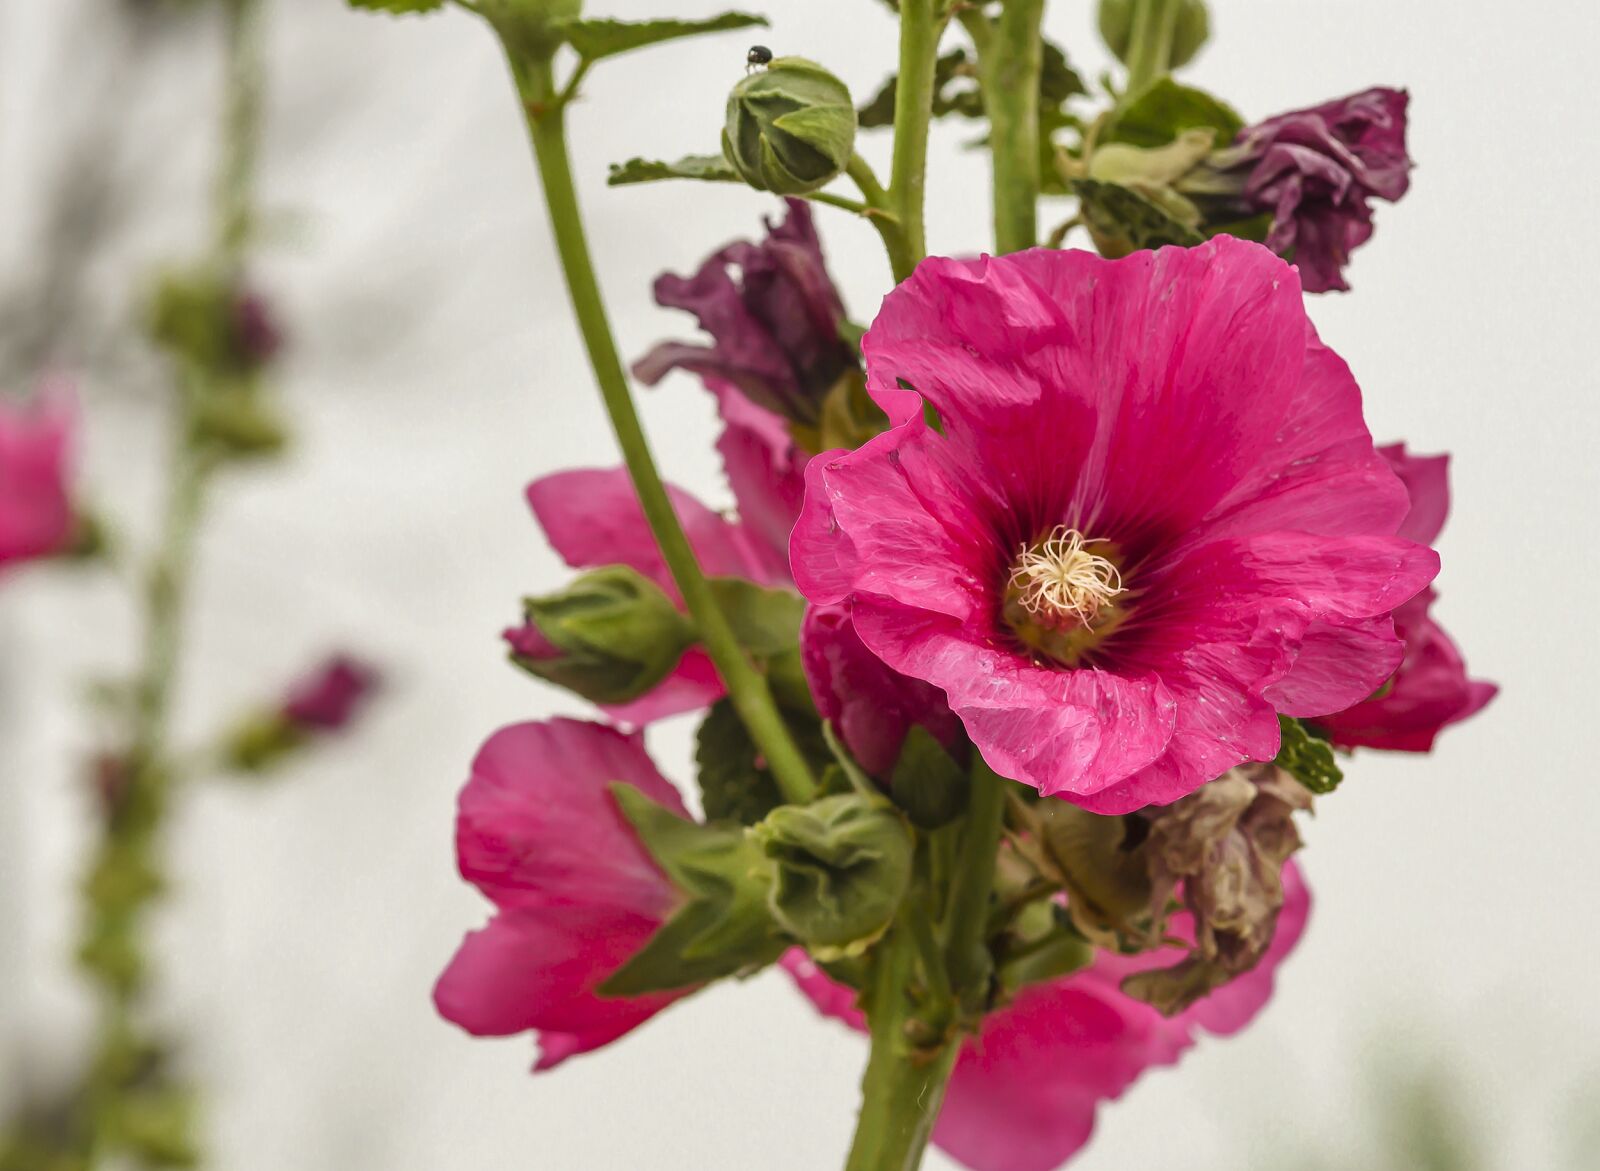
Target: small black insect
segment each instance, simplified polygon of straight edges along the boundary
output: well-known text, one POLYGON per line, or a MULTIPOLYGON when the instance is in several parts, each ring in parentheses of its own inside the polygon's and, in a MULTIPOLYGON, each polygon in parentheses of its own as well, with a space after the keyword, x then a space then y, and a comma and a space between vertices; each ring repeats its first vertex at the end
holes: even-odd
POLYGON ((773 60, 773 53, 771 49, 763 45, 753 45, 747 52, 747 73, 767 65, 773 60))

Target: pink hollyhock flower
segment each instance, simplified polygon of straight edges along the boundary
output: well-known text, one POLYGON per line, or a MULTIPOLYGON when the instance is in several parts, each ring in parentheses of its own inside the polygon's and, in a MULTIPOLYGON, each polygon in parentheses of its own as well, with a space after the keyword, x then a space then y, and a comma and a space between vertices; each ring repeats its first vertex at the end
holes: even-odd
MULTIPOLYGON (((1391 678, 1374 697, 1336 714, 1320 718, 1314 722, 1338 746, 1348 748, 1361 746, 1401 751, 1429 752, 1442 728, 1475 715, 1499 692, 1495 683, 1468 679, 1462 654, 1443 629, 1428 616, 1437 594, 1429 587, 1394 612, 1395 630, 1405 644, 1404 658, 1391 678)), ((1412 456, 1401 443, 1379 449, 1405 483, 1411 498, 1411 509, 1399 533, 1419 543, 1433 544, 1442 528, 1449 509, 1448 456, 1412 456)))
MULTIPOLYGON (((1174 1064, 1202 1030, 1223 1037, 1242 1030, 1270 1000, 1276 968, 1299 941, 1309 913, 1310 896, 1294 865, 1287 864, 1283 873, 1286 897, 1274 941, 1260 965, 1170 1019, 1120 991, 1121 980, 1134 972, 1166 966, 1183 959, 1183 949, 1169 949, 1126 958, 1102 952, 1090 968, 1059 980, 1024 988, 1011 1003, 986 1016, 980 1032, 962 1045, 932 1142, 972 1171, 1053 1171, 1088 1142, 1099 1103, 1120 1097, 1147 1069, 1174 1064)), ((802 951, 787 953, 782 964, 820 1011, 865 1032, 865 1021, 854 1003, 855 993, 829 979, 802 951)), ((1189 937, 1185 915, 1173 919, 1174 933, 1189 937)))
POLYGON ((970 261, 930 259, 888 297, 865 342, 870 389, 895 426, 855 451, 823 454, 808 464, 806 502, 790 548, 797 585, 817 605, 848 604, 860 640, 894 670, 940 687, 977 748, 997 771, 1100 814, 1172 802, 1242 762, 1272 759, 1279 746, 1278 714, 1315 717, 1369 696, 1402 658, 1389 613, 1423 588, 1438 570, 1434 552, 1395 535, 1408 507, 1404 487, 1370 444, 1355 382, 1307 321, 1294 271, 1263 247, 1221 236, 1195 249, 1166 248, 1110 262, 1085 253, 1044 250, 970 261))
POLYGON ((1224 155, 1226 167, 1247 169, 1242 195, 1251 210, 1272 212, 1272 226, 1265 243, 1275 251, 1289 255, 1300 269, 1302 285, 1308 293, 1349 289, 1342 272, 1354 250, 1369 239, 1373 231, 1371 199, 1398 201, 1408 189, 1411 164, 1406 147, 1408 93, 1402 90, 1375 88, 1308 109, 1283 114, 1243 130, 1224 155))
POLYGON ((845 745, 867 773, 881 779, 891 776, 908 732, 915 725, 921 724, 949 748, 959 738, 961 726, 938 689, 923 681, 900 674, 868 650, 852 627, 847 608, 840 606, 811 606, 807 611, 801 631, 802 666, 822 718, 832 723, 845 745))
POLYGON ((62 550, 70 542, 74 529, 74 515, 66 487, 76 415, 68 392, 48 388, 29 402, 19 404, 0 398, 0 566, 37 558, 62 550))
POLYGON ((807 203, 789 198, 787 220, 777 224, 767 221, 768 236, 759 244, 736 240, 708 258, 691 278, 664 273, 654 284, 658 304, 691 312, 714 341, 710 346, 666 341, 634 365, 635 376, 652 386, 674 368, 697 372, 713 390, 732 385, 753 403, 788 420, 813 427, 820 421, 822 401, 844 374, 860 369, 855 349, 842 336, 846 312, 829 274, 807 203))
MULTIPOLYGON (((656 584, 681 606, 681 598, 652 535, 625 468, 601 470, 572 470, 541 478, 527 488, 528 501, 552 546, 570 567, 584 569, 613 564, 626 564, 656 584)), ((786 552, 753 526, 730 520, 704 506, 688 493, 669 485, 669 496, 706 574, 742 577, 766 586, 789 584, 786 552)), ((724 688, 704 650, 693 646, 659 687, 632 703, 602 708, 612 720, 636 726, 706 707, 724 694, 724 688)), ((506 630, 503 636, 516 653, 532 658, 548 657, 555 650, 537 630, 528 624, 506 630)))
POLYGON ((498 911, 485 928, 469 933, 435 988, 434 999, 440 1014, 476 1036, 505 1036, 532 1030, 539 1034, 538 1071, 616 1040, 673 1001, 678 993, 628 998, 603 997, 595 990, 644 945, 674 908, 677 894, 635 838, 607 787, 615 781, 631 785, 653 800, 683 813, 677 791, 654 768, 638 734, 626 735, 604 725, 567 719, 513 725, 496 732, 480 750, 458 804, 457 849, 460 872, 494 903, 498 911))
POLYGON ((289 724, 302 730, 328 732, 340 730, 348 725, 379 685, 380 675, 371 665, 351 656, 341 654, 330 658, 311 673, 292 686, 282 705, 281 714, 289 724))

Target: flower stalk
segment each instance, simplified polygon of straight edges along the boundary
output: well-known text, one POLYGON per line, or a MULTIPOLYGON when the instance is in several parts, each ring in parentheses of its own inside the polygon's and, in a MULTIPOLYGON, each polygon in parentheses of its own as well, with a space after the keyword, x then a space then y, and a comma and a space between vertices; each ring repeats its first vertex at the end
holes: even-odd
POLYGON ((891 205, 904 237, 904 248, 898 259, 891 253, 897 283, 910 275, 911 268, 927 254, 924 218, 927 150, 935 83, 935 70, 939 41, 948 17, 941 9, 940 0, 902 0, 900 7, 900 35, 899 68, 894 125, 894 140, 889 191, 891 205))
POLYGON ((799 803, 809 801, 817 789, 809 767, 780 715, 764 676, 750 663, 718 605, 668 497, 635 408, 597 282, 572 175, 565 128, 566 96, 556 88, 550 58, 524 60, 508 46, 507 57, 517 84, 544 194, 546 207, 573 310, 610 421, 644 513, 664 559, 733 704, 787 799, 799 803))
POLYGON ((1170 70, 1174 42, 1183 0, 1137 0, 1132 23, 1127 61, 1128 71, 1126 87, 1122 96, 1124 104, 1170 70))
MULTIPOLYGON (((996 250, 999 255, 1025 249, 1037 244, 1037 208, 1039 192, 1039 88, 1043 57, 1042 24, 1044 0, 1009 0, 1002 7, 991 35, 982 37, 978 49, 982 94, 989 121, 993 176, 993 215, 996 250)), ((987 19, 975 13, 986 25, 987 19)))

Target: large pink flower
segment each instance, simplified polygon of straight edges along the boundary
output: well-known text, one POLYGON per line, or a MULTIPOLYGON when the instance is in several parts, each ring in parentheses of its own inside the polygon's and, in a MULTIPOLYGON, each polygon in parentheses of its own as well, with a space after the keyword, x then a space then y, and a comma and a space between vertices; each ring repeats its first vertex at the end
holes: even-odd
POLYGON ((1370 695, 1401 660, 1390 612, 1420 591, 1438 570, 1433 551, 1394 535, 1407 511, 1406 490, 1371 444, 1354 379, 1307 322, 1295 271, 1263 247, 1222 236, 1196 249, 1168 248, 1109 262, 1085 253, 1042 250, 970 261, 931 259, 889 296, 865 341, 870 390, 895 425, 854 452, 829 452, 808 464, 806 503, 790 547, 797 585, 816 604, 848 603, 861 640, 893 669, 941 688, 985 759, 1001 773, 1104 814, 1173 801, 1242 762, 1272 759, 1280 742, 1277 715, 1321 716, 1370 695))
POLYGON ((46 389, 30 402, 17 404, 0 397, 0 566, 58 552, 70 541, 74 526, 74 517, 67 490, 67 474, 76 415, 70 397, 64 390, 46 389))
MULTIPOLYGON (((1122 958, 1102 952, 1091 968, 1060 980, 1024 989, 1012 1003, 986 1017, 980 1033, 962 1046, 932 1141, 972 1171, 1053 1171, 1089 1140, 1098 1104, 1119 1097, 1146 1069, 1175 1063, 1201 1031, 1228 1036, 1244 1028, 1270 999, 1276 967, 1294 947, 1305 927, 1310 905, 1309 893, 1292 862, 1284 867, 1285 901, 1271 948, 1258 966, 1170 1019, 1120 991, 1119 984, 1129 973, 1168 965, 1182 958, 1181 950, 1166 950, 1122 958)), ((802 952, 793 951, 782 962, 820 1011, 864 1031, 865 1023, 850 991, 826 977, 802 952)), ((1187 935, 1186 915, 1172 920, 1176 933, 1187 935)))
MULTIPOLYGON (((1400 751, 1429 752, 1442 729, 1478 713, 1499 691, 1495 683, 1469 679, 1463 657, 1451 638, 1428 614, 1437 594, 1429 587, 1394 612, 1395 629, 1405 645, 1405 655, 1389 682, 1371 699, 1315 721, 1336 745, 1348 748, 1362 746, 1400 751)), ((1403 443, 1379 448, 1408 488, 1412 507, 1399 533, 1417 542, 1431 545, 1439 535, 1449 510, 1448 456, 1411 456, 1403 443)))
POLYGON ((507 1036, 534 1029, 539 1035, 539 1070, 617 1039, 676 999, 676 993, 625 999, 601 997, 595 989, 645 944, 675 906, 676 894, 624 821, 607 786, 616 781, 632 785, 650 798, 681 813, 683 808, 675 789, 654 768, 637 734, 630 736, 600 724, 558 719, 510 726, 495 733, 480 750, 458 804, 457 847, 460 872, 494 903, 498 911, 485 928, 469 934, 437 984, 434 1001, 442 1015, 475 1035, 507 1036))
MULTIPOLYGON (((544 477, 530 484, 526 495, 537 519, 557 553, 574 569, 625 563, 648 578, 681 604, 680 596, 653 537, 625 468, 572 470, 544 477)), ((668 494, 705 572, 711 576, 737 576, 765 585, 788 584, 789 577, 785 549, 760 526, 732 521, 706 507, 688 493, 669 485, 668 494)), ((693 646, 662 684, 637 701, 603 709, 612 720, 636 726, 708 706, 725 691, 705 651, 693 646)), ((742 461, 759 459, 762 435, 755 426, 742 421, 736 426, 731 422, 724 442, 739 442, 736 458, 750 481, 758 478, 755 467, 744 471, 742 461)), ((531 624, 506 630, 505 637, 516 652, 537 658, 554 650, 531 624)), ((741 410, 756 413, 760 409, 740 402, 741 410)))

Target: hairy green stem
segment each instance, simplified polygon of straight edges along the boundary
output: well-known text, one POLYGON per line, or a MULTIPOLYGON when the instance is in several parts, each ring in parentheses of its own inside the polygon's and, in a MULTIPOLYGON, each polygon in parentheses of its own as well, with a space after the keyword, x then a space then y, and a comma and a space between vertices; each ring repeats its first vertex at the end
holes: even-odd
POLYGON ((1005 0, 992 36, 979 51, 979 66, 984 104, 989 119, 993 177, 993 212, 996 253, 1004 254, 1029 248, 1037 244, 1037 208, 1039 193, 1039 86, 1042 67, 1042 24, 1044 0, 1005 0))
POLYGON ((1136 0, 1130 34, 1127 83, 1120 104, 1125 104, 1170 70, 1172 49, 1182 0, 1136 0))
POLYGON ((565 130, 566 102, 559 100, 549 60, 522 64, 515 53, 508 51, 542 183, 548 215, 574 314, 608 415, 646 519, 704 645, 736 709, 789 802, 807 803, 817 790, 808 765, 779 713, 764 676, 750 663, 718 605, 667 495, 636 411, 613 337, 592 263, 572 175, 565 130))
POLYGON ((962 837, 951 883, 951 900, 947 916, 947 951, 950 979, 964 1012, 980 1011, 987 996, 991 964, 985 937, 1005 807, 1004 781, 974 752, 968 812, 962 825, 962 837))
POLYGON ((914 979, 918 948, 912 932, 898 923, 875 949, 867 1004, 871 1049, 862 1084, 862 1106, 845 1171, 914 1171, 919 1167, 943 1100, 944 1091, 959 1051, 959 1040, 948 1038, 930 1048, 919 1048, 907 1031, 915 1019, 908 993, 914 979))
MULTIPOLYGON (((885 247, 896 283, 902 280, 914 269, 918 257, 912 254, 907 237, 894 209, 890 195, 883 187, 869 164, 857 153, 852 153, 846 172, 861 192, 865 204, 859 211, 868 218, 878 232, 885 247)), ((810 198, 824 198, 819 194, 810 198)))
POLYGON ((894 142, 889 191, 891 205, 904 237, 904 250, 895 266, 895 281, 903 281, 927 252, 924 219, 927 150, 931 116, 938 45, 947 17, 940 9, 939 0, 901 0, 899 65, 894 124, 894 142))

